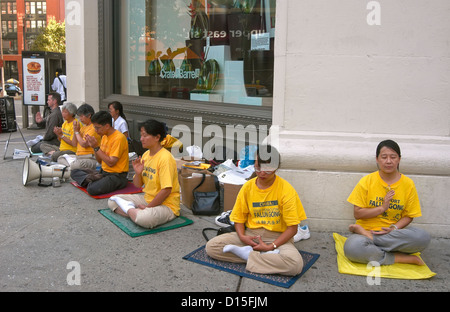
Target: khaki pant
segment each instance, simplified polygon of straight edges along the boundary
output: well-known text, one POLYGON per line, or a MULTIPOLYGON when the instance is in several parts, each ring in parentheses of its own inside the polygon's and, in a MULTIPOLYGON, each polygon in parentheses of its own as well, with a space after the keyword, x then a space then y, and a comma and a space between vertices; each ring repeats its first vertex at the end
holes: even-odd
MULTIPOLYGON (((277 274, 289 276, 294 276, 300 274, 303 268, 303 260, 292 240, 281 246, 277 247, 279 254, 269 253, 263 253, 256 251, 251 252, 248 259, 246 269, 251 272, 263 274, 277 274)), ((216 236, 207 243, 206 247, 206 251, 209 256, 217 260, 238 263, 245 263, 245 261, 232 253, 223 253, 223 247, 230 244, 242 247, 245 246, 238 237, 237 233, 233 232, 216 236)), ((276 240, 282 233, 269 231, 264 229, 246 229, 246 235, 252 236, 256 236, 260 235, 262 239, 266 244, 270 244, 276 240)))
MULTIPOLYGON (((155 228, 155 227, 169 222, 173 220, 177 217, 176 216, 169 207, 162 205, 156 207, 148 208, 138 211, 135 223, 142 227, 149 229, 155 228)), ((129 195, 117 195, 115 196, 134 203, 136 207, 139 205, 145 205, 149 204, 145 201, 144 194, 133 194, 129 195)), ((114 211, 118 208, 120 209, 116 202, 108 199, 108 205, 111 210, 114 211)))
POLYGON ((68 150, 61 151, 58 146, 52 144, 46 143, 42 143, 40 146, 40 148, 43 154, 46 155, 53 151, 54 152, 51 156, 51 160, 54 162, 57 162, 59 157, 66 154, 73 155, 75 155, 75 152, 68 150))
POLYGON ((64 156, 59 156, 57 162, 71 168, 73 170, 86 168, 95 170, 97 166, 97 161, 94 155, 92 154, 87 154, 89 155, 84 155, 76 156, 76 160, 70 164, 68 162, 64 156))

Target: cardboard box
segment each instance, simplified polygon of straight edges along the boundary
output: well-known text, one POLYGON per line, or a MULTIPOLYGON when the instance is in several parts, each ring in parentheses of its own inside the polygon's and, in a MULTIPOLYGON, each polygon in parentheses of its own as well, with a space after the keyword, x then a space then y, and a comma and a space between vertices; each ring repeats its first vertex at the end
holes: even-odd
MULTIPOLYGON (((232 210, 235 204, 238 195, 243 185, 237 184, 226 183, 222 183, 221 187, 223 188, 223 211, 227 211, 232 210)), ((247 179, 247 181, 252 179, 257 176, 254 172, 251 177, 247 179)))
POLYGON ((224 183, 223 186, 223 191, 224 189, 223 196, 223 211, 227 211, 232 210, 234 206, 239 192, 243 185, 239 185, 224 183))
MULTIPOLYGON (((186 206, 187 208, 192 209, 193 199, 193 190, 199 185, 202 180, 202 176, 192 176, 192 172, 183 168, 181 173, 179 175, 179 182, 181 190, 181 200, 182 204, 186 206)), ((203 183, 196 191, 203 192, 211 192, 216 191, 216 187, 214 177, 208 172, 206 175, 205 181, 203 183)), ((198 171, 194 173, 199 173, 198 171)))
POLYGON ((175 158, 178 171, 180 172, 184 165, 187 164, 191 163, 195 161, 198 162, 205 163, 205 159, 198 159, 191 157, 183 157, 181 158, 175 158))

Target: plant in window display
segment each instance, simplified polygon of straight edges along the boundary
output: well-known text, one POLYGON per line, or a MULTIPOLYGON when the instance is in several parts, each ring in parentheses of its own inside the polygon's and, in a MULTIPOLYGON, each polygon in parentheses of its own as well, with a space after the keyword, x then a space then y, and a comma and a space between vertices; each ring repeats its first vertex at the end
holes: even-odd
POLYGON ((257 0, 235 0, 234 3, 233 8, 238 9, 240 9, 243 13, 247 14, 252 13, 255 8, 257 0))
POLYGON ((189 7, 189 15, 191 16, 191 20, 190 39, 201 39, 205 37, 209 30, 209 20, 204 7, 200 0, 192 0, 192 1, 189 7))
POLYGON ((191 72, 193 69, 193 67, 188 57, 188 49, 192 46, 189 44, 185 49, 184 54, 184 58, 182 63, 180 67, 180 70, 184 72, 191 72))
POLYGON ((171 48, 169 48, 166 50, 166 54, 160 57, 161 61, 163 64, 162 71, 166 72, 175 72, 175 66, 173 60, 173 59, 176 55, 176 54, 172 52, 171 48))
POLYGON ((152 49, 147 55, 147 60, 149 61, 148 74, 151 75, 159 75, 161 71, 161 67, 160 63, 159 58, 162 53, 161 51, 155 52, 156 51, 152 49))
POLYGON ((202 64, 196 88, 191 92, 198 93, 211 93, 217 85, 219 77, 220 71, 220 67, 218 63, 215 59, 210 59, 206 61, 208 52, 208 49, 202 56, 202 64))
POLYGON ((233 7, 227 17, 231 55, 233 60, 241 60, 245 59, 250 51, 251 34, 257 32, 264 32, 264 26, 263 17, 260 13, 261 9, 261 5, 260 1, 252 0, 235 0, 233 6, 233 7))

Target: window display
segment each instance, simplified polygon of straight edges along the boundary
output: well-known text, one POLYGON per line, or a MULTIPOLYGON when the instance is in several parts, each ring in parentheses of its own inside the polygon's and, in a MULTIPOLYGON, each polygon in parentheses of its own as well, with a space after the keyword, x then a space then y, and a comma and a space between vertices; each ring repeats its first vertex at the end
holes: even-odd
POLYGON ((275 26, 275 0, 120 0, 120 33, 117 48, 120 53, 120 77, 116 77, 120 83, 120 94, 181 99, 212 102, 221 102, 247 105, 272 106, 275 26))

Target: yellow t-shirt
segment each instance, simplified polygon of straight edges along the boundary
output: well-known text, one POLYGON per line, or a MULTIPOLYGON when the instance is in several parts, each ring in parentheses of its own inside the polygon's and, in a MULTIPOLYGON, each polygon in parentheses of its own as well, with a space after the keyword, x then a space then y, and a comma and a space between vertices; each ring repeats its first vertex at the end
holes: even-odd
MULTIPOLYGON (((73 121, 69 123, 70 122, 65 121, 62 126, 61 128, 62 128, 63 135, 72 141, 74 133, 73 122, 75 119, 73 121)), ((60 145, 60 150, 63 151, 69 150, 75 152, 77 151, 77 147, 72 146, 64 141, 65 140, 61 140, 60 145)))
MULTIPOLYGON (((81 127, 80 132, 81 137, 84 139, 86 135, 92 136, 96 138, 98 143, 100 144, 101 140, 101 139, 100 135, 98 135, 94 128, 93 124, 91 123, 90 125, 81 127)), ((77 154, 78 156, 94 154, 94 152, 93 148, 89 147, 82 147, 78 142, 77 149, 77 154)))
POLYGON ((142 174, 142 178, 144 185, 143 191, 144 191, 146 203, 150 203, 159 192, 163 189, 171 187, 173 192, 164 200, 163 204, 171 209, 175 215, 180 216, 180 187, 178 179, 178 174, 175 160, 171 153, 163 148, 153 156, 150 156, 150 151, 145 152, 141 159, 144 161, 144 170, 142 174))
POLYGON ((256 177, 244 184, 239 193, 234 207, 230 216, 230 220, 237 223, 244 223, 246 227, 251 229, 264 228, 270 231, 279 232, 284 232, 288 226, 298 225, 302 221, 307 219, 303 206, 297 193, 293 187, 285 180, 277 176, 274 182, 268 189, 260 190, 256 184, 256 177))
POLYGON ((118 162, 112 167, 110 167, 104 162, 102 162, 102 170, 111 173, 119 173, 128 172, 129 170, 128 142, 125 136, 121 132, 116 130, 110 136, 104 135, 102 138, 100 145, 100 149, 104 152, 111 157, 115 157, 119 158, 118 162))
POLYGON ((378 231, 383 227, 387 227, 398 222, 403 217, 408 217, 413 218, 421 216, 421 208, 417 192, 413 181, 409 178, 403 175, 395 184, 389 186, 381 178, 378 171, 365 176, 361 179, 354 189, 347 200, 350 203, 361 208, 374 208, 382 205, 387 192, 391 189, 395 189, 395 194, 390 203, 389 209, 382 214, 376 217, 368 219, 360 219, 355 222, 360 225, 365 229, 378 231))

